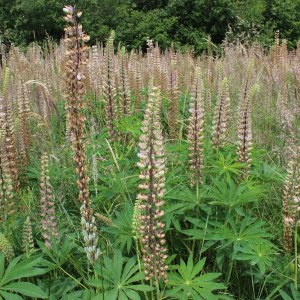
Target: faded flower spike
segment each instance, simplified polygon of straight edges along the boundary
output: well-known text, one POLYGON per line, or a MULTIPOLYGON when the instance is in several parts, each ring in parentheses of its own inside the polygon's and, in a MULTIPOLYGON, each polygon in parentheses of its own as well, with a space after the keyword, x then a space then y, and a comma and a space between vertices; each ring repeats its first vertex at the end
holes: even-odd
POLYGON ((45 241, 45 244, 49 249, 52 248, 52 239, 58 239, 58 233, 56 217, 55 212, 55 203, 52 188, 50 181, 48 163, 48 156, 45 152, 41 157, 41 164, 40 187, 40 203, 42 231, 42 234, 45 241))
POLYGON ((246 178, 250 174, 251 162, 252 138, 252 100, 258 88, 256 83, 249 91, 249 92, 241 105, 238 122, 238 148, 237 153, 239 162, 243 163, 245 165, 240 179, 246 178))
POLYGON ((66 7, 67 11, 67 16, 70 20, 71 25, 65 28, 66 36, 65 41, 67 49, 66 54, 67 63, 66 64, 66 75, 65 86, 67 102, 67 134, 72 142, 74 151, 74 160, 76 167, 76 172, 78 177, 77 184, 79 192, 79 200, 82 204, 80 209, 82 230, 85 244, 85 249, 88 259, 93 263, 98 259, 99 255, 97 229, 95 223, 95 219, 91 205, 91 201, 89 195, 89 178, 87 168, 87 161, 84 141, 85 117, 82 111, 85 106, 83 99, 85 92, 85 82, 84 67, 88 61, 87 57, 89 48, 84 43, 89 40, 89 36, 84 33, 81 25, 77 22, 77 18, 81 16, 79 12, 70 7, 66 7))
POLYGON ((193 89, 191 99, 189 110, 190 115, 189 120, 188 134, 189 152, 189 162, 191 178, 191 185, 194 186, 200 183, 202 179, 203 175, 203 168, 204 164, 203 160, 203 156, 204 122, 204 111, 203 92, 201 76, 200 69, 196 67, 195 76, 195 80, 193 89))
POLYGON ((165 262, 167 258, 167 250, 164 230, 165 226, 161 219, 164 214, 163 207, 164 203, 163 198, 165 190, 165 163, 163 141, 160 119, 161 96, 159 88, 153 87, 151 91, 144 115, 144 120, 142 124, 142 132, 139 143, 140 152, 138 154, 140 161, 138 165, 141 169, 140 176, 141 182, 139 186, 141 191, 138 195, 134 212, 133 228, 136 235, 140 240, 142 249, 141 248, 144 266, 144 271, 146 280, 154 279, 167 281, 167 266, 165 262))
POLYGON ((229 92, 228 81, 226 77, 222 80, 221 86, 221 90, 218 96, 217 102, 214 114, 213 127, 213 132, 212 141, 213 145, 217 148, 219 147, 223 147, 226 143, 227 136, 228 134, 230 115, 230 103, 229 92))
POLYGON ((299 146, 290 161, 288 166, 287 175, 286 179, 283 193, 284 193, 282 204, 282 209, 283 231, 283 243, 284 249, 288 252, 292 252, 293 238, 293 229, 296 224, 297 220, 297 214, 299 219, 300 209, 300 148, 299 146))

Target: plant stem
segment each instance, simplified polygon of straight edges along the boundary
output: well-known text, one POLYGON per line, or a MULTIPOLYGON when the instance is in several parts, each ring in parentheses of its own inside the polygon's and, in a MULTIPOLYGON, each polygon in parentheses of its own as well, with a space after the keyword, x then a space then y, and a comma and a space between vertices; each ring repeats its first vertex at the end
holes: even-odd
POLYGON ((87 289, 87 287, 85 286, 70 274, 66 271, 60 266, 59 265, 59 269, 69 277, 73 280, 79 285, 85 289, 87 289))
POLYGON ((294 252, 295 250, 294 254, 295 256, 294 263, 295 268, 294 275, 294 279, 295 289, 297 290, 298 273, 298 261, 297 244, 298 227, 298 222, 296 222, 295 227, 295 231, 294 235, 295 233, 294 242, 294 252))
MULTIPOLYGON (((139 270, 141 273, 142 271, 140 259, 140 255, 139 248, 138 240, 136 237, 135 241, 136 247, 137 258, 139 270)), ((144 291, 144 293, 146 300, 148 300, 149 299, 146 291, 144 291)), ((142 280, 142 281, 144 285, 144 280, 142 280)))
POLYGON ((232 259, 229 266, 229 271, 227 275, 226 282, 227 286, 228 285, 231 278, 231 276, 233 268, 234 261, 232 259))
POLYGON ((157 294, 156 297, 157 295, 157 300, 161 300, 162 299, 161 296, 159 285, 158 281, 155 282, 157 294))
POLYGON ((210 210, 209 213, 207 216, 206 220, 205 229, 201 245, 199 253, 199 259, 200 261, 201 257, 203 249, 205 238, 206 233, 207 231, 209 218, 210 216, 210 210))
MULTIPOLYGON (((154 298, 154 294, 152 289, 151 292, 151 299, 153 300, 157 300, 154 298)), ((153 287, 152 280, 151 278, 150 281, 150 286, 153 287)))

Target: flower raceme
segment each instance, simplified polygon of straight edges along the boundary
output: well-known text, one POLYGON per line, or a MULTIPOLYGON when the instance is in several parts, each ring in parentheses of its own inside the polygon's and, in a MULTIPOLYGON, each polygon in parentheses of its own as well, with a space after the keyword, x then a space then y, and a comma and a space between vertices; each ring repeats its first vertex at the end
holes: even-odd
POLYGON ((65 87, 67 103, 67 107, 69 131, 73 145, 74 153, 74 160, 76 167, 76 172, 78 177, 77 184, 79 191, 79 199, 82 204, 80 211, 81 213, 81 221, 82 229, 85 245, 85 249, 88 259, 93 263, 98 259, 99 255, 98 240, 96 223, 91 206, 91 201, 89 197, 89 178, 87 170, 87 165, 85 149, 85 145, 83 141, 85 125, 85 117, 82 111, 84 107, 83 97, 85 93, 85 84, 84 67, 87 63, 88 47, 84 44, 89 40, 89 36, 84 33, 81 26, 78 22, 82 12, 76 11, 72 6, 67 6, 63 9, 66 14, 65 20, 71 24, 65 28, 66 38, 65 37, 66 49, 66 65, 65 72, 66 74, 65 87))
POLYGON ((297 214, 300 215, 300 146, 295 152, 289 163, 288 168, 288 173, 285 181, 284 194, 282 204, 283 231, 283 243, 284 249, 288 252, 292 252, 293 239, 292 241, 293 232, 293 228, 296 224, 297 220, 297 214))
POLYGON ((41 163, 40 186, 40 206, 41 216, 42 234, 45 241, 45 244, 49 249, 52 248, 52 239, 58 239, 58 235, 57 223, 55 213, 55 205, 53 191, 50 182, 48 163, 48 157, 47 153, 43 153, 41 157, 41 163))
POLYGON ((135 233, 141 242, 144 267, 144 272, 146 276, 146 280, 152 279, 157 280, 162 280, 166 281, 167 277, 167 267, 165 261, 167 258, 167 252, 165 235, 164 231, 165 225, 161 219, 164 214, 163 208, 164 203, 163 198, 165 191, 165 163, 163 141, 160 119, 161 96, 159 88, 152 87, 144 116, 144 120, 142 124, 142 134, 140 137, 139 145, 140 151, 138 155, 140 159, 138 166, 141 171, 139 176, 141 180, 139 187, 141 191, 138 195, 135 208, 134 215, 133 225, 135 233))
POLYGON ((203 175, 204 160, 203 156, 204 122, 204 113, 203 90, 200 69, 197 67, 195 71, 195 76, 193 89, 191 97, 191 101, 189 107, 189 111, 190 115, 189 120, 188 134, 189 152, 189 167, 190 171, 191 185, 194 186, 200 183, 202 179, 203 175))

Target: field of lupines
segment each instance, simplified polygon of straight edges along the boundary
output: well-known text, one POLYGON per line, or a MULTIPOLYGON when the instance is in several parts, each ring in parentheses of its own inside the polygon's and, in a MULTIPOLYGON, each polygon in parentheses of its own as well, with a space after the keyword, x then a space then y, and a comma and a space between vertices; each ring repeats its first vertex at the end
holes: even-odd
POLYGON ((149 39, 147 53, 136 51, 128 52, 120 44, 116 50, 113 31, 105 45, 87 46, 89 39, 79 22, 82 13, 67 5, 64 9, 66 22, 65 39, 57 46, 49 40, 43 47, 33 44, 25 52, 13 46, 9 50, 2 46, 0 113, 0 299, 10 300, 29 299, 95 300, 222 299, 300 299, 300 238, 299 234, 300 194, 300 48, 289 52, 285 41, 276 33, 273 47, 268 52, 258 46, 224 43, 222 54, 205 53, 197 58, 192 52, 178 53, 173 49, 162 50, 149 39))

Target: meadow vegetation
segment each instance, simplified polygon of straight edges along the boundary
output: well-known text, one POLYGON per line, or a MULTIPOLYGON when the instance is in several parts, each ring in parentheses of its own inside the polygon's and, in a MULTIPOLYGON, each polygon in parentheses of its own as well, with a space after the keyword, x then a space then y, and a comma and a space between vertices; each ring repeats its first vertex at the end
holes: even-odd
POLYGON ((300 212, 300 47, 290 51, 277 30, 269 52, 259 45, 251 46, 227 39, 222 43, 222 51, 216 56, 209 49, 198 56, 192 51, 177 51, 172 47, 162 50, 159 45, 148 38, 146 54, 137 49, 129 50, 115 43, 115 31, 111 32, 105 44, 90 45, 90 38, 80 23, 82 13, 70 6, 65 6, 65 38, 58 44, 49 41, 42 46, 33 43, 24 51, 15 46, 1 48, 0 101, 0 299, 11 300, 28 299, 141 300, 176 299, 187 300, 236 299, 295 300, 300 298, 299 216, 300 212))

